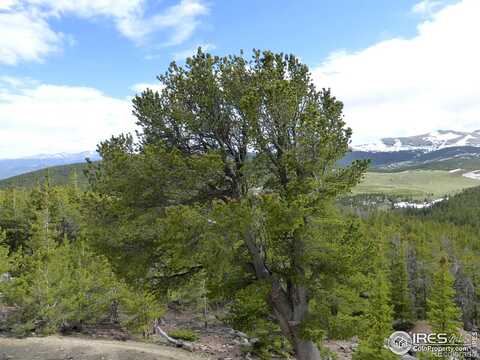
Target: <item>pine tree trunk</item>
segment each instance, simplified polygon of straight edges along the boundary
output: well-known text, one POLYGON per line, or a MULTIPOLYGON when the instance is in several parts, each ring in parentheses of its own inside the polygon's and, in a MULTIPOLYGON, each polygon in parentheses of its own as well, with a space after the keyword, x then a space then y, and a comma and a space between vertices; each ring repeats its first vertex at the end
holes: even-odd
POLYGON ((294 340, 293 343, 296 358, 299 360, 319 360, 321 359, 319 351, 317 346, 313 341, 294 340))
POLYGON ((268 300, 270 306, 284 336, 290 341, 296 356, 297 360, 322 360, 317 345, 311 341, 302 339, 300 335, 300 325, 307 315, 308 307, 307 291, 304 287, 291 284, 286 290, 281 284, 279 280, 274 278, 269 272, 264 263, 259 250, 255 243, 253 234, 250 232, 245 235, 245 241, 248 249, 252 257, 254 269, 258 279, 267 280, 271 283, 272 287, 268 300))
POLYGON ((283 334, 288 338, 294 350, 295 356, 298 360, 321 360, 320 353, 317 345, 312 341, 302 339, 300 335, 300 326, 306 315, 308 310, 308 303, 305 289, 301 287, 293 287, 288 290, 288 294, 283 290, 279 284, 273 284, 271 293, 269 299, 271 305, 275 316, 278 321, 283 334))

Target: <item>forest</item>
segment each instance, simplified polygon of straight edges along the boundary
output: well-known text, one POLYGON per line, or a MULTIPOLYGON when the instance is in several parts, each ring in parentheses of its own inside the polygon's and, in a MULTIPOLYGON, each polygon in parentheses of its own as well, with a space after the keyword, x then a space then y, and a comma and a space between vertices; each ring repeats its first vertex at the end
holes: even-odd
MULTIPOLYGON (((245 350, 263 359, 293 356, 300 360, 332 358, 322 346, 325 340, 359 338, 354 360, 399 359, 383 343, 394 330, 410 331, 420 324, 428 325, 435 332, 458 336, 478 329, 480 318, 480 241, 480 188, 471 188, 427 209, 388 209, 364 205, 350 194, 353 187, 361 181, 370 163, 361 160, 342 167, 337 163, 348 151, 351 134, 343 119, 341 102, 327 89, 315 89, 308 68, 295 56, 255 50, 250 58, 242 54, 219 58, 200 51, 182 66, 173 62, 159 80, 164 86, 161 93, 147 90, 133 99, 134 113, 141 131, 137 135, 125 134, 107 139, 97 147, 103 161, 89 163, 85 171, 89 185, 78 184, 78 176, 72 176, 67 184, 58 185, 48 178, 31 187, 11 187, 0 190, 0 304, 11 310, 0 330, 18 336, 72 332, 104 323, 114 323, 134 334, 148 336, 157 320, 175 303, 200 313, 207 308, 224 310, 224 323, 258 341, 245 350)), ((430 354, 421 353, 419 358, 430 359, 430 354)))

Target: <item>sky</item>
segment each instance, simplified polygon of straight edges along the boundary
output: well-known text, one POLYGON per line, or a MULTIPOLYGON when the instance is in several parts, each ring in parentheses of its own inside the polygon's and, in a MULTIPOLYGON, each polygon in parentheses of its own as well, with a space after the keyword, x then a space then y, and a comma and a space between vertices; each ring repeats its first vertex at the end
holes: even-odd
POLYGON ((309 66, 317 88, 330 87, 334 95, 345 103, 344 115, 348 126, 353 127, 353 144, 370 142, 382 137, 414 135, 438 129, 469 130, 480 129, 480 49, 478 45, 480 0, 406 0, 398 1, 376 0, 132 0, 0 0, 0 158, 14 158, 44 153, 92 151, 99 142, 116 134, 135 131, 135 120, 131 114, 131 97, 148 87, 158 89, 157 75, 164 73, 172 60, 182 63, 199 46, 212 53, 222 55, 257 48, 295 54, 309 66))

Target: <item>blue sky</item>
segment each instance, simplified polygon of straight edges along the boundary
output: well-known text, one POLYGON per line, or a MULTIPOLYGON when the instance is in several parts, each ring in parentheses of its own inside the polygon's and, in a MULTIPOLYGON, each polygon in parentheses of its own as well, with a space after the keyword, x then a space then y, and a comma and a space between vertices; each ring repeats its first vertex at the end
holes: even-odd
POLYGON ((462 87, 477 76, 475 69, 479 54, 475 46, 476 15, 480 14, 478 0, 449 1, 417 0, 388 1, 382 0, 249 0, 4 0, 0 0, 0 158, 15 157, 38 153, 69 152, 92 149, 101 139, 120 132, 133 130, 133 120, 130 114, 130 96, 146 86, 154 86, 156 75, 164 72, 172 59, 181 61, 199 45, 216 54, 226 54, 255 48, 294 53, 309 65, 318 86, 330 86, 340 99, 345 101, 345 117, 355 133, 354 142, 361 143, 383 136, 405 135, 446 127, 461 130, 471 130, 479 120, 479 92, 472 86, 462 87), (461 90, 455 99, 445 99, 447 89, 461 90))
MULTIPOLYGON (((303 61, 312 66, 319 64, 328 54, 339 49, 358 50, 392 35, 411 36, 420 17, 409 12, 416 0, 391 2, 383 0, 356 1, 348 0, 312 0, 304 1, 268 0, 199 2, 207 9, 205 14, 197 16, 199 23, 194 32, 183 42, 170 46, 165 45, 174 35, 172 29, 161 29, 139 42, 126 38, 115 26, 115 22, 105 16, 99 15, 84 19, 73 12, 48 20, 53 30, 68 35, 70 39, 65 41, 60 52, 44 56, 42 62, 19 60, 17 66, 1 65, 0 70, 3 76, 28 77, 47 83, 77 86, 92 86, 112 96, 120 97, 128 95, 130 86, 135 83, 153 82, 156 75, 164 71, 173 58, 186 54, 199 45, 209 45, 213 53, 226 54, 254 48, 269 49, 297 54, 303 61)), ((178 1, 145 1, 145 17, 175 5, 178 1)))

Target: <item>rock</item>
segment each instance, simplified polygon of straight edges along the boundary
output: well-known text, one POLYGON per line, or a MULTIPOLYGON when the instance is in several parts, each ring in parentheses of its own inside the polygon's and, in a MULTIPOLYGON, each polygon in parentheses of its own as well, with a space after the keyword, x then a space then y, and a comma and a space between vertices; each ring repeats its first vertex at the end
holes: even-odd
POLYGON ((243 338, 248 338, 248 337, 245 333, 238 331, 234 330, 233 333, 236 336, 243 338))

